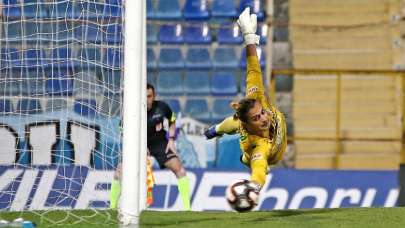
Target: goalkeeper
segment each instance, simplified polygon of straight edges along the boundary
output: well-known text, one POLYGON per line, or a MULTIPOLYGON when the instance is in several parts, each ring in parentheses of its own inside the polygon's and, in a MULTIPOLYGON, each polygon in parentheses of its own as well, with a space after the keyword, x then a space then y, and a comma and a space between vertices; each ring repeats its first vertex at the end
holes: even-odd
POLYGON ((209 139, 226 134, 240 133, 240 147, 242 151, 241 162, 251 168, 251 178, 250 185, 258 194, 264 184, 269 166, 275 164, 281 160, 286 147, 286 125, 284 115, 271 104, 265 94, 261 70, 256 51, 256 47, 259 43, 259 36, 255 34, 257 27, 257 19, 255 14, 250 14, 250 9, 246 8, 241 14, 237 22, 240 27, 243 34, 246 47, 247 63, 247 74, 246 93, 245 97, 237 103, 231 103, 236 112, 233 116, 227 118, 220 123, 211 127, 205 131, 205 136, 209 139))

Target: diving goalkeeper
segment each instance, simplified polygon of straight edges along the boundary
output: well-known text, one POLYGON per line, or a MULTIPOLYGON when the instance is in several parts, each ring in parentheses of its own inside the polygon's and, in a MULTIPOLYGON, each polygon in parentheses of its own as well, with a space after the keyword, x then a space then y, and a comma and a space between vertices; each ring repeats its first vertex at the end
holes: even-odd
POLYGON ((271 104, 265 93, 265 88, 263 84, 261 68, 258 59, 255 46, 259 44, 259 37, 256 33, 257 25, 257 19, 255 14, 250 14, 250 9, 246 8, 241 14, 237 22, 243 34, 244 40, 246 47, 247 62, 246 93, 245 97, 237 103, 231 103, 236 112, 234 115, 227 118, 220 123, 211 127, 205 131, 205 136, 209 139, 226 134, 231 134, 240 133, 239 143, 242 151, 241 162, 251 168, 251 179, 249 185, 255 192, 259 193, 265 182, 269 166, 275 164, 282 159, 283 154, 286 148, 286 124, 284 115, 271 104))

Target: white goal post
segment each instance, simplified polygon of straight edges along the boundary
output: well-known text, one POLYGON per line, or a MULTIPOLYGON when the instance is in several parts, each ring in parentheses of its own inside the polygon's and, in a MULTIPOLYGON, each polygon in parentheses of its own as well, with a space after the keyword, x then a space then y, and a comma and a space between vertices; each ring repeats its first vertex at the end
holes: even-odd
POLYGON ((147 149, 146 126, 147 122, 146 115, 146 21, 146 1, 130 0, 125 0, 125 16, 124 22, 125 26, 124 37, 124 96, 123 121, 125 126, 123 129, 123 147, 122 162, 123 166, 122 181, 122 189, 120 207, 120 215, 122 224, 138 224, 140 211, 145 208, 146 202, 146 153, 147 149))

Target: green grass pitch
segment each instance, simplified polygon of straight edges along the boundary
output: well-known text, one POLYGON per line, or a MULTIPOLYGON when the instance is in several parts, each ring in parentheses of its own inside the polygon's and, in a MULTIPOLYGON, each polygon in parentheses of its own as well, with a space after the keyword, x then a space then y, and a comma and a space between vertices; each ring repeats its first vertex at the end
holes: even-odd
MULTIPOLYGON (((259 227, 321 227, 368 227, 405 227, 405 208, 342 208, 338 209, 317 209, 295 210, 260 211, 247 213, 225 212, 169 212, 147 211, 142 212, 140 219, 141 227, 173 227, 212 228, 231 227, 229 228, 244 227, 252 228, 259 227)), ((37 224, 37 227, 58 227, 85 228, 118 227, 116 216, 116 211, 108 210, 102 210, 98 211, 90 210, 76 210, 68 213, 61 211, 34 212, 0 212, 0 219, 12 220, 18 217, 33 221, 37 224)))

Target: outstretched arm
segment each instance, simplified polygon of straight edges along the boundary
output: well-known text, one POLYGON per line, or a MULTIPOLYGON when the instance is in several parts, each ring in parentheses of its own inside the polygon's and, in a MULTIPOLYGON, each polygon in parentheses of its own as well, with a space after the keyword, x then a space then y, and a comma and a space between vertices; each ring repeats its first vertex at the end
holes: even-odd
POLYGON ((236 120, 232 117, 234 116, 230 116, 225 119, 220 123, 212 126, 205 131, 204 134, 208 140, 218 136, 222 136, 224 134, 236 134, 239 128, 239 120, 236 120))

